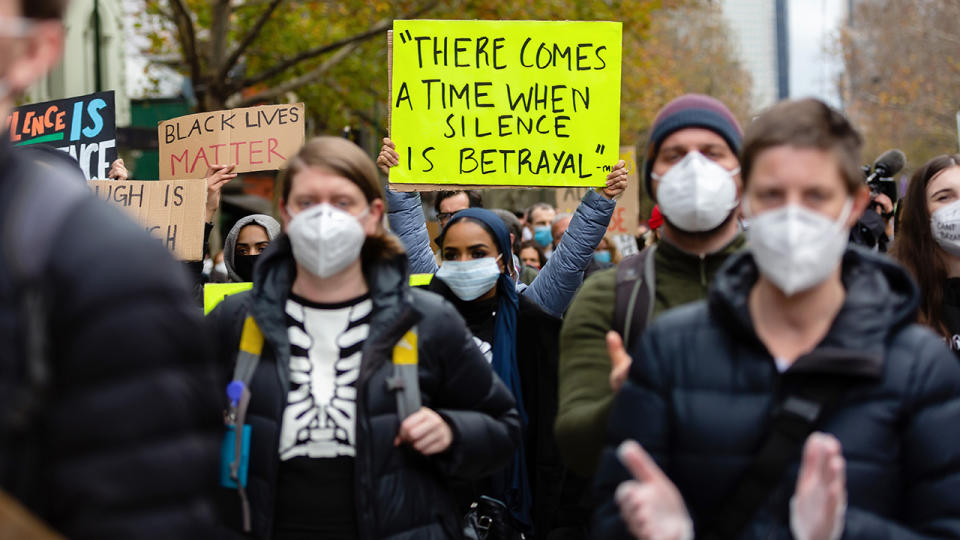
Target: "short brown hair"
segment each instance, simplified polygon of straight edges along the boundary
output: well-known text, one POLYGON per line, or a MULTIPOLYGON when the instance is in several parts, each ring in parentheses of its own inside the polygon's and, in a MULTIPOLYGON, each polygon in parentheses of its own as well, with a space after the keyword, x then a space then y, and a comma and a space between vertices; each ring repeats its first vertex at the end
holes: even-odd
POLYGON ((864 177, 860 168, 862 137, 847 119, 840 113, 819 100, 809 98, 780 102, 763 113, 752 122, 746 130, 741 158, 742 177, 745 187, 748 182, 754 162, 762 151, 779 146, 791 146, 829 151, 836 157, 841 174, 850 193, 856 193, 864 184, 864 177))
POLYGON ((38 19, 62 19, 67 6, 68 0, 21 0, 21 7, 22 15, 27 18, 38 19))
MULTIPOLYGON (((378 199, 384 200, 383 188, 379 185, 377 168, 372 159, 358 146, 345 138, 326 136, 311 138, 289 161, 287 168, 280 176, 282 199, 284 204, 288 201, 294 176, 306 169, 313 167, 324 169, 350 180, 362 191, 368 203, 378 199)), ((361 256, 364 264, 376 259, 390 258, 404 252, 397 239, 384 230, 382 225, 378 225, 378 232, 366 239, 361 256)))

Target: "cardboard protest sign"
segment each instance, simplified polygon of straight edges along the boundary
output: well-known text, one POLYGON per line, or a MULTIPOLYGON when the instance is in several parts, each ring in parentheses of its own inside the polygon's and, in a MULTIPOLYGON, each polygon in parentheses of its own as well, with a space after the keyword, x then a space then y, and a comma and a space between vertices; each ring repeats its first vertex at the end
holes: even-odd
POLYGON ((286 163, 303 145, 305 136, 304 103, 292 104, 263 106, 201 113, 184 116, 161 122, 158 127, 160 176, 163 180, 196 178, 203 176, 209 166, 217 164, 236 164, 235 172, 277 170, 284 167, 286 163))
MULTIPOLYGON (((628 235, 635 237, 638 231, 640 183, 638 166, 636 166, 635 147, 624 146, 620 148, 619 160, 625 160, 629 175, 627 189, 619 198, 608 228, 609 233, 615 235, 628 235)), ((556 191, 556 207, 558 213, 573 213, 576 209, 588 188, 563 188, 556 191)))
POLYGON ((160 240, 179 259, 189 261, 202 260, 206 197, 206 182, 202 179, 171 181, 129 181, 97 180, 89 181, 88 185, 98 197, 126 211, 152 235, 160 240))
POLYGON ((391 135, 400 156, 400 165, 390 170, 390 181, 395 189, 448 189, 454 186, 494 187, 499 186, 550 187, 601 186, 618 157, 622 27, 619 22, 476 21, 398 20, 393 25, 391 61, 391 135))
POLYGON ((26 105, 15 108, 7 118, 5 123, 12 143, 17 146, 40 144, 56 148, 67 153, 77 160, 87 179, 105 178, 113 161, 117 159, 114 91, 108 91, 64 99, 26 105))
POLYGON ((204 285, 204 315, 208 314, 228 296, 242 292, 251 289, 253 285, 252 282, 242 282, 238 283, 208 283, 204 285))

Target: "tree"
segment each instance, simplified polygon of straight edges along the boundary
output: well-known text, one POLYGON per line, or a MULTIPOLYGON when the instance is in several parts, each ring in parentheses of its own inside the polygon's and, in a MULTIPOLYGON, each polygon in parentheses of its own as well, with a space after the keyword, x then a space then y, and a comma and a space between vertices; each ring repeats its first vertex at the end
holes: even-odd
POLYGON ((746 115, 749 99, 749 77, 736 65, 716 3, 709 0, 634 0, 523 2, 496 0, 398 0, 393 2, 258 0, 141 0, 146 3, 138 27, 151 38, 147 52, 154 58, 161 58, 191 79, 200 110, 212 110, 282 100, 291 95, 306 102, 313 132, 337 132, 345 126, 361 127, 378 135, 386 132, 387 81, 385 32, 395 18, 429 17, 443 19, 613 20, 623 22, 624 47, 621 137, 624 144, 635 144, 662 105, 683 92, 706 92, 730 102, 735 112, 746 115))
POLYGON ((956 114, 960 101, 960 37, 956 32, 956 21, 960 20, 960 4, 955 0, 862 0, 856 4, 846 27, 841 30, 838 42, 846 73, 838 82, 846 112, 865 137, 865 159, 871 159, 889 148, 896 147, 905 151, 910 167, 917 167, 935 155, 957 152, 956 114))

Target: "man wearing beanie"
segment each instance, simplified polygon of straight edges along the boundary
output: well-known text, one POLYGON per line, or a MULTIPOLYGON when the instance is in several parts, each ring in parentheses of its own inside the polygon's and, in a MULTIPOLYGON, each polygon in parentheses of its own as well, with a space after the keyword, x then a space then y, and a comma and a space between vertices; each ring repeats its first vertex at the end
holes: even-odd
POLYGON ((738 156, 743 131, 725 104, 708 96, 689 94, 673 100, 659 112, 652 127, 644 156, 644 180, 647 191, 657 202, 664 221, 660 242, 621 262, 617 267, 597 272, 584 283, 568 311, 561 332, 559 374, 559 408, 555 428, 559 449, 568 466, 585 477, 593 476, 602 447, 608 414, 616 391, 626 376, 631 358, 627 355, 647 324, 666 310, 707 297, 707 287, 726 258, 744 245, 737 219, 741 185, 738 156))

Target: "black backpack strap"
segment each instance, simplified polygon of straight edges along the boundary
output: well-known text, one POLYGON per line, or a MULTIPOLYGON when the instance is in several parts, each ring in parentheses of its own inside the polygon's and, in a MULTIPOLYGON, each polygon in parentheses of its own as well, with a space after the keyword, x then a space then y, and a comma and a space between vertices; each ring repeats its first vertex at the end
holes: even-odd
POLYGON ((724 540, 736 538, 779 484, 788 466, 800 459, 803 446, 807 438, 835 407, 849 384, 845 378, 819 378, 803 388, 802 392, 787 393, 774 410, 767 435, 754 460, 724 504, 715 510, 703 536, 707 540, 724 540))
POLYGON ((653 300, 655 296, 655 259, 656 245, 652 245, 639 253, 626 258, 618 264, 616 272, 613 329, 621 335, 626 350, 630 351, 650 320, 654 305, 653 300))

